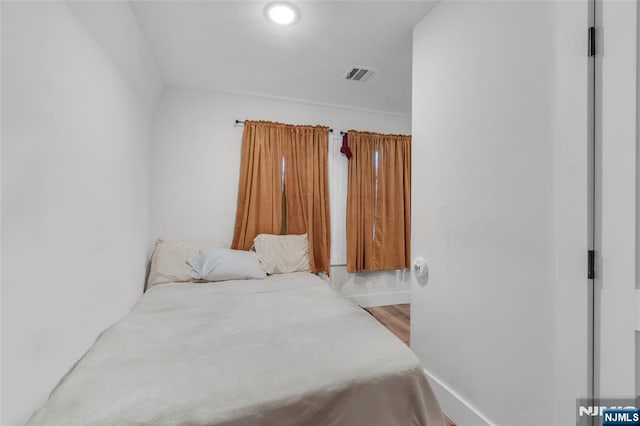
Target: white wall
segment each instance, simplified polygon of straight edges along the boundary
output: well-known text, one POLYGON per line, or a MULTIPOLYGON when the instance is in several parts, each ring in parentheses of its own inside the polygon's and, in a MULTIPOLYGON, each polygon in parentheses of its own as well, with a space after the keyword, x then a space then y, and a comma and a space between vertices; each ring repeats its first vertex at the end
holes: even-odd
MULTIPOLYGON (((112 53, 104 50, 67 6, 59 2, 2 2, 2 271, 2 424, 8 426, 24 424, 32 412, 42 404, 56 383, 91 345, 100 331, 126 314, 142 292, 149 241, 149 130, 151 119, 150 100, 154 95, 146 96, 112 59, 112 53)), ((130 31, 125 27, 118 27, 116 31, 130 31)), ((130 13, 119 7, 119 13, 130 13)))
POLYGON ((66 4, 84 26, 96 42, 107 54, 124 79, 130 86, 135 95, 151 108, 155 107, 162 90, 163 82, 155 58, 150 49, 145 36, 141 31, 129 2, 125 1, 67 1, 66 4))
MULTIPOLYGON (((430 281, 412 284, 411 344, 426 366, 427 371, 488 420, 498 424, 553 424, 555 419, 556 381, 556 213, 555 209, 556 73, 556 37, 567 37, 555 33, 557 14, 555 2, 451 2, 440 2, 414 30, 413 111, 413 163, 414 177, 413 208, 414 226, 412 238, 413 256, 424 255, 430 267, 430 281)), ((586 92, 585 73, 574 76, 586 92)), ((586 247, 571 255, 586 257, 586 247)), ((586 58, 584 37, 579 54, 586 58)), ((580 27, 583 35, 586 31, 586 21, 580 27)), ((584 226, 584 216, 577 219, 584 226)))
MULTIPOLYGON (((2 341, 2 267, 1 269, 2 261, 2 197, 1 193, 2 183, 2 159, 1 155, 2 149, 2 142, 1 130, 0 133, 0 423, 3 417, 2 404, 3 399, 2 394, 2 385, 1 381, 2 375, 2 362, 1 362, 3 350, 2 341)), ((1 99, 2 85, 0 81, 0 130, 2 127, 2 104, 1 99)), ((0 36, 2 32, 2 8, 0 5, 0 36)), ((0 47, 0 55, 1 53, 1 45, 0 47)), ((0 77, 1 75, 1 69, 0 71, 0 77)))
MULTIPOLYGON (((285 99, 274 99, 213 92, 201 92, 175 89, 166 91, 161 100, 156 114, 151 166, 151 191, 152 237, 168 239, 212 239, 231 243, 235 218, 241 149, 242 127, 233 125, 235 119, 271 120, 295 124, 320 124, 330 126, 336 131, 354 129, 392 133, 411 133, 410 117, 402 115, 384 114, 289 101, 285 99)), ((381 274, 347 274, 344 267, 332 268, 333 283, 346 295, 355 297, 364 302, 370 301, 370 294, 378 294, 378 300, 404 300, 408 297, 409 283, 408 274, 389 272, 381 274)))

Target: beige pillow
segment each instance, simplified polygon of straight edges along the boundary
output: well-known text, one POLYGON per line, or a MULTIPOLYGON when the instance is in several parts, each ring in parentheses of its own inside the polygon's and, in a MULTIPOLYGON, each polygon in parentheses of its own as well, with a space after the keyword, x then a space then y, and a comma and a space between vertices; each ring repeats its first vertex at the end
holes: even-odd
POLYGON ((299 235, 281 235, 261 234, 254 238, 254 246, 258 259, 263 270, 268 274, 274 274, 287 273, 301 271, 311 271, 310 261, 309 246, 307 234, 299 235))
POLYGON ((147 289, 158 284, 173 282, 188 282, 193 280, 191 276, 192 268, 186 261, 199 250, 211 248, 224 248, 228 245, 219 242, 211 241, 191 241, 157 240, 151 263, 149 277, 147 283, 147 289))

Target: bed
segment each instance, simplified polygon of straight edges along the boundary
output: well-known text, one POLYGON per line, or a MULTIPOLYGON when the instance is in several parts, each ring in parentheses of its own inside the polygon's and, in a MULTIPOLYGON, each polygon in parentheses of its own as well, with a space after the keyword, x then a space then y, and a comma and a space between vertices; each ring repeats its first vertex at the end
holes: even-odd
POLYGON ((230 426, 347 425, 351 426, 444 425, 443 416, 418 360, 411 350, 363 310, 339 294, 317 276, 299 272, 275 275, 263 280, 241 280, 212 283, 167 283, 150 288, 126 317, 103 332, 93 346, 52 391, 47 403, 30 418, 29 426, 118 425, 211 425, 230 426))

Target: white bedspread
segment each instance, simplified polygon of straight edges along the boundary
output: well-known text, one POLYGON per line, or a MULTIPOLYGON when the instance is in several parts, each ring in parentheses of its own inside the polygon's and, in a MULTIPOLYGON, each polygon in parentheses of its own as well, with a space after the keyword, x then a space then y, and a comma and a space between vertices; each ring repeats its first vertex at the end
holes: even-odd
POLYGON ((31 417, 28 425, 83 425, 217 425, 234 426, 343 425, 347 426, 444 425, 442 413, 414 353, 368 314, 333 290, 319 278, 306 272, 273 276, 265 280, 194 284, 164 284, 151 288, 141 299, 128 316, 105 331, 94 345, 52 392, 47 403, 31 417))

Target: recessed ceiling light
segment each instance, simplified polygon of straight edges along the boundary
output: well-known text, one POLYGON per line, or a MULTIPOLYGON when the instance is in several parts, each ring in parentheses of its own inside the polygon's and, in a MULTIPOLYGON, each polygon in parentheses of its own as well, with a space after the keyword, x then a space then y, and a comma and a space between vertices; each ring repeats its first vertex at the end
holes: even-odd
POLYGON ((282 25, 288 25, 293 23, 299 18, 299 14, 296 8, 291 4, 287 2, 274 2, 268 4, 265 9, 265 16, 270 20, 275 23, 282 25))

